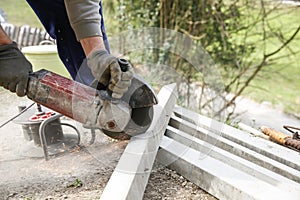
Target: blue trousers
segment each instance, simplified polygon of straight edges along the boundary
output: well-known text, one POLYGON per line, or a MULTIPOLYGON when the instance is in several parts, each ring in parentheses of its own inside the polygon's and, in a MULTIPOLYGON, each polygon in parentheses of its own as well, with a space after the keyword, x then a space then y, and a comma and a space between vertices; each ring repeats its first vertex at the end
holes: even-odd
MULTIPOLYGON (((80 42, 77 41, 75 34, 70 24, 65 7, 64 0, 27 0, 28 3, 34 11, 49 34, 53 39, 56 39, 59 57, 67 69, 73 79, 77 81, 85 84, 90 85, 94 78, 90 70, 87 66, 86 61, 86 57, 80 42)), ((105 29, 102 10, 102 5, 100 0, 99 16, 101 14, 101 30, 103 35, 103 39, 107 50, 109 51, 109 46, 105 29)))

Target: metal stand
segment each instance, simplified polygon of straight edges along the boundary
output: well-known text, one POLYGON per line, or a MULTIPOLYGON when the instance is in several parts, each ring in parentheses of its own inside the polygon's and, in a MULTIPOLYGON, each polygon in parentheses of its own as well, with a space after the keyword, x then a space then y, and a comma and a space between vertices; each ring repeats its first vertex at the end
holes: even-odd
MULTIPOLYGON (((58 114, 57 114, 45 120, 40 124, 39 131, 39 135, 41 143, 42 149, 43 149, 44 157, 46 161, 49 160, 49 155, 47 143, 45 132, 45 127, 51 122, 57 119, 58 119, 64 115, 58 114)), ((76 131, 78 137, 77 144, 78 146, 80 143, 80 134, 78 130, 73 126, 69 124, 64 124, 62 125, 67 125, 72 128, 76 131)))
MULTIPOLYGON (((29 109, 13 120, 14 123, 22 125, 22 129, 24 133, 25 140, 29 141, 33 140, 34 145, 32 142, 24 144, 21 148, 22 155, 30 157, 43 157, 48 161, 50 155, 55 155, 66 151, 80 144, 81 136, 80 138, 80 133, 76 127, 70 124, 60 122, 60 119, 63 115, 53 112, 52 115, 42 120, 32 121, 32 116, 37 116, 41 113, 46 113, 41 111, 41 107, 38 105, 38 110, 34 109, 29 109), (63 134, 61 126, 67 126, 75 130, 76 135, 72 134, 63 134), (42 147, 42 155, 41 152, 39 147, 42 147), (26 130, 23 128, 26 127, 26 130)), ((21 108, 24 109, 24 107, 21 108)))

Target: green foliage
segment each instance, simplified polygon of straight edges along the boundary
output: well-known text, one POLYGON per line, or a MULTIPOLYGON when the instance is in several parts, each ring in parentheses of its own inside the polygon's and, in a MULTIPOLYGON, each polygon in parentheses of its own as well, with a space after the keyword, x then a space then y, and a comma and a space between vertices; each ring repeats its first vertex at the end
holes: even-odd
MULTIPOLYGON (((288 73, 297 70, 288 58, 298 56, 299 48, 291 48, 297 46, 292 40, 298 40, 291 34, 296 33, 299 23, 293 23, 294 20, 299 21, 296 16, 300 8, 287 6, 274 1, 264 0, 259 1, 239 0, 188 0, 184 1, 176 0, 152 0, 144 1, 118 0, 120 27, 133 29, 141 27, 154 26, 170 29, 183 33, 193 39, 197 44, 202 46, 212 57, 215 62, 219 65, 219 69, 223 76, 225 89, 227 92, 236 94, 225 106, 233 105, 236 97, 241 95, 247 89, 253 85, 262 88, 266 80, 264 75, 264 79, 260 80, 260 75, 267 73, 272 73, 278 69, 275 66, 282 62, 286 65, 291 65, 290 70, 284 70, 288 73), (296 11, 291 14, 291 10, 296 11)), ((197 70, 184 60, 169 52, 168 45, 168 41, 177 42, 170 39, 165 39, 166 48, 158 50, 153 58, 154 62, 166 64, 185 74, 188 80, 194 80, 203 81, 203 74, 197 70)), ((290 88, 299 88, 293 83, 287 80, 282 80, 286 75, 281 74, 279 78, 284 83, 288 84, 290 88)), ((299 97, 294 97, 296 93, 288 96, 296 99, 295 103, 299 102, 299 97)), ((292 73, 295 80, 300 77, 292 73)), ((272 86, 264 89, 267 90, 272 90, 272 86)), ((262 92, 258 90, 254 95, 262 92)), ((270 85, 275 84, 270 81, 270 85)), ((275 91, 281 93, 279 89, 275 91)), ((279 101, 283 101, 282 96, 279 101)))
POLYGON ((123 29, 135 29, 146 26, 159 26, 157 18, 158 14, 159 3, 158 0, 137 1, 131 0, 118 0, 117 12, 119 14, 117 15, 121 31, 123 29))
POLYGON ((67 186, 70 187, 77 188, 82 187, 83 184, 81 180, 77 178, 76 178, 73 183, 72 183, 69 185, 67 186))
MULTIPOLYGON (((217 1, 197 0, 189 0, 185 1, 173 0, 152 0, 144 1, 118 0, 118 8, 120 27, 134 28, 153 26, 170 29, 184 33, 191 37, 207 50, 215 61, 223 66, 229 66, 236 65, 235 62, 236 58, 253 51, 254 46, 246 46, 242 44, 237 44, 232 41, 231 37, 232 33, 236 32, 238 27, 240 27, 240 19, 242 16, 239 6, 235 1, 230 1, 226 3, 222 0, 217 1)), ((171 60, 177 57, 172 56, 166 51, 156 53, 160 55, 158 56, 159 62, 166 62, 172 66, 176 66, 178 65, 171 60)), ((182 66, 180 69, 185 72, 190 71, 195 74, 193 70, 189 70, 190 66, 183 61, 175 60, 182 66)))

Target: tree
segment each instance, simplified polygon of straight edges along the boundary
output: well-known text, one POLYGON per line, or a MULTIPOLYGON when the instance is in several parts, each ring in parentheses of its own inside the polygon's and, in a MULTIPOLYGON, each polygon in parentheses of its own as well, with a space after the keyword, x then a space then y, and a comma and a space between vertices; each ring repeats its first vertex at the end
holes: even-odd
MULTIPOLYGON (((263 0, 256 1, 242 0, 188 0, 184 1, 174 0, 146 0, 142 1, 124 0, 118 0, 120 29, 126 28, 135 29, 147 26, 152 26, 174 30, 182 33, 193 39, 194 42, 201 46, 209 53, 213 60, 218 66, 223 78, 223 88, 226 94, 231 93, 235 94, 229 98, 225 97, 223 92, 218 88, 219 95, 222 96, 224 103, 216 113, 224 112, 229 107, 234 107, 235 101, 245 90, 258 75, 271 64, 278 61, 280 52, 287 47, 296 37, 299 31, 300 27, 293 27, 289 30, 282 30, 274 25, 273 20, 282 16, 282 5, 278 2, 263 0), (270 43, 276 43, 275 47, 270 48, 270 43)), ((220 97, 204 98, 206 94, 205 90, 214 86, 207 82, 207 75, 197 69, 185 60, 173 54, 167 49, 158 49, 153 55, 153 62, 163 63, 183 73, 187 80, 189 85, 199 81, 202 88, 202 92, 198 99, 198 107, 200 111, 211 108, 211 102, 220 97)), ((172 38, 167 38, 161 34, 159 42, 168 44, 170 41, 175 42, 172 38)), ((232 116, 234 109, 228 113, 228 117, 232 116)), ((186 98, 190 99, 192 92, 188 92, 189 96, 186 98)))

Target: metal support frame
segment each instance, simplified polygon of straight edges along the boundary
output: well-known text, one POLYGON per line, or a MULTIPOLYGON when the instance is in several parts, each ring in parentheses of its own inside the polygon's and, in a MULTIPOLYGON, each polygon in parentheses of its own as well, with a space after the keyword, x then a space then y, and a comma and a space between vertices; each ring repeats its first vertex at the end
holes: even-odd
MULTIPOLYGON (((41 146, 43 150, 45 160, 48 161, 49 159, 49 155, 47 143, 45 133, 46 135, 45 130, 46 126, 51 122, 63 116, 62 114, 56 114, 41 122, 39 129, 39 135, 41 143, 41 146)), ((66 125, 74 129, 76 132, 78 136, 78 140, 77 144, 79 145, 80 141, 80 134, 78 130, 73 126, 69 124, 61 123, 61 125, 66 125)))

